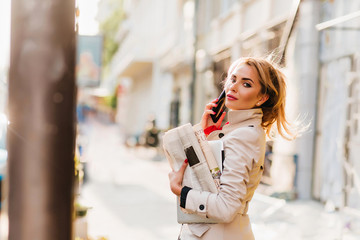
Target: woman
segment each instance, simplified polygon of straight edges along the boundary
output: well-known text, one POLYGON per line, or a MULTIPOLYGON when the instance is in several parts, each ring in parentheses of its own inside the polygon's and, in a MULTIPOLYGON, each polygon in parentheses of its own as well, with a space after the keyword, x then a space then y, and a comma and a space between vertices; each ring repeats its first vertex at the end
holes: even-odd
POLYGON ((188 163, 186 159, 178 172, 173 171, 169 173, 170 186, 173 193, 181 198, 180 206, 201 216, 217 220, 218 224, 184 224, 179 236, 181 240, 196 239, 224 239, 228 240, 239 239, 254 239, 247 213, 249 203, 260 181, 263 171, 265 151, 266 135, 270 136, 271 130, 275 122, 279 134, 288 139, 292 135, 289 129, 289 125, 285 117, 285 104, 286 86, 284 76, 280 70, 267 60, 259 58, 240 58, 230 66, 224 87, 226 94, 225 106, 229 109, 228 118, 229 122, 221 128, 221 123, 225 116, 225 112, 215 125, 209 116, 214 113, 211 109, 216 106, 216 99, 206 105, 202 118, 201 123, 208 140, 220 140, 224 142, 225 156, 222 175, 220 179, 220 190, 218 194, 194 190, 186 186, 181 186, 184 173, 188 163))

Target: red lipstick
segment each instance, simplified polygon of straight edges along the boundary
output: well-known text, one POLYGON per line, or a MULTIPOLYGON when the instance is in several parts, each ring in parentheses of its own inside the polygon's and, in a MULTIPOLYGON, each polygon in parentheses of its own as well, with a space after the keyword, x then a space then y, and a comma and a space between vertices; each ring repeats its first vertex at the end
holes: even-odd
POLYGON ((232 101, 237 100, 237 98, 230 94, 228 94, 226 95, 227 99, 228 100, 232 101))

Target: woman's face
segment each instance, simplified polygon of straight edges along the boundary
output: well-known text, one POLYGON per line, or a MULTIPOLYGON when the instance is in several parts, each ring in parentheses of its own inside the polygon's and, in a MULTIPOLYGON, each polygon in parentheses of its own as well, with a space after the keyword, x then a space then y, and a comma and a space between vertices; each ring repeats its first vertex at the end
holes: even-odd
POLYGON ((239 65, 231 72, 226 81, 225 86, 226 98, 225 103, 226 107, 232 110, 243 110, 261 106, 269 97, 260 93, 261 89, 261 86, 259 81, 259 77, 256 70, 252 67, 244 63, 239 65))

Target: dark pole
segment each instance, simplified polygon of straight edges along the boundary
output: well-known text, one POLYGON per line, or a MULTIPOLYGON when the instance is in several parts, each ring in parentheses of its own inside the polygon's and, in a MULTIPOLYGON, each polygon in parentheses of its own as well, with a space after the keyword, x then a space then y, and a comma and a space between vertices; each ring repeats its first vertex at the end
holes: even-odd
POLYGON ((293 7, 287 20, 286 24, 284 28, 283 33, 280 40, 280 57, 279 64, 283 66, 284 65, 286 60, 285 58, 287 46, 293 30, 295 25, 296 19, 299 13, 300 3, 301 5, 301 0, 297 0, 294 3, 293 7))
POLYGON ((58 240, 72 239, 73 184, 74 168, 75 108, 75 82, 74 77, 75 55, 75 0, 12 0, 11 46, 9 92, 9 118, 10 122, 8 134, 9 192, 9 240, 33 239, 40 240, 58 240))

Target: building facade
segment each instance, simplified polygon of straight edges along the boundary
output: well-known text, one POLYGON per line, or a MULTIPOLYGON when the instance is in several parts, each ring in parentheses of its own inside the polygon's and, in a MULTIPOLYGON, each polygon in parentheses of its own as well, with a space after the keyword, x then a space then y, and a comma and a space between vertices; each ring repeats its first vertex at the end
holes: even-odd
MULTIPOLYGON (((157 126, 162 129, 168 128, 170 121, 170 107, 172 99, 172 92, 175 76, 164 69, 162 61, 163 56, 168 53, 178 40, 178 25, 182 14, 178 10, 177 1, 159 1, 161 0, 149 1, 137 0, 135 1, 124 1, 124 9, 126 18, 122 23, 117 34, 119 42, 121 46, 113 58, 111 65, 110 80, 119 82, 121 86, 121 93, 119 97, 117 120, 127 136, 139 136, 144 131, 147 121, 155 117, 157 126)), ((185 72, 180 69, 179 78, 185 72)), ((178 57, 182 55, 181 51, 178 57)))
POLYGON ((360 35, 360 2, 355 0, 346 1, 337 0, 333 1, 323 1, 321 5, 321 20, 317 27, 320 38, 319 44, 320 48, 319 55, 319 86, 316 121, 316 154, 314 160, 315 166, 313 195, 324 202, 329 202, 338 208, 347 207, 360 210, 360 160, 359 156, 360 142, 359 124, 360 120, 360 79, 360 63, 359 59, 360 47, 359 39, 360 35))

